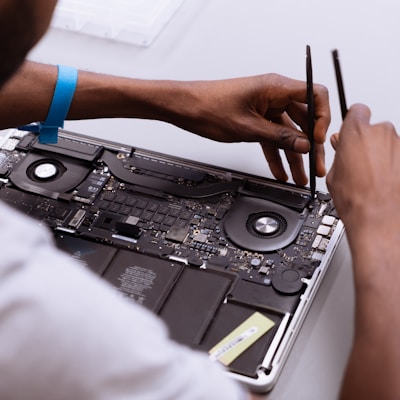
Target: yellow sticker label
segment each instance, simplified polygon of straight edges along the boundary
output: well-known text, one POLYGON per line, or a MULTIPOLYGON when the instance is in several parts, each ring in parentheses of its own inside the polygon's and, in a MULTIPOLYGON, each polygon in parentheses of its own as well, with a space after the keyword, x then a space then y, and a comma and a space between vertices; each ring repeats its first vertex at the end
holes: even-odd
POLYGON ((262 336, 272 328, 276 324, 272 321, 257 311, 246 320, 223 339, 209 351, 209 358, 214 361, 217 360, 227 366, 231 363, 245 351, 262 336))

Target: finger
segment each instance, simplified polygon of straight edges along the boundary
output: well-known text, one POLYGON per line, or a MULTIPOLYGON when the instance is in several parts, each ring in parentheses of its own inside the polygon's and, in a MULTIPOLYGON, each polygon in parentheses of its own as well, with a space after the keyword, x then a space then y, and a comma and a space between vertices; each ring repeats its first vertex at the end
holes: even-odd
MULTIPOLYGON (((300 126, 303 131, 307 133, 307 107, 304 105, 296 103, 296 104, 292 103, 292 104, 288 109, 288 114, 291 119, 300 126)), ((325 158, 325 153, 323 143, 324 142, 320 143, 321 138, 315 140, 315 151, 316 169, 316 173, 318 177, 322 177, 326 175, 325 158)), ((326 131, 323 131, 323 141, 326 135, 326 131)), ((318 133, 317 136, 322 137, 318 133)), ((328 129, 324 127, 323 129, 328 129)))
POLYGON ((349 123, 362 122, 360 123, 368 124, 370 123, 371 113, 369 107, 363 104, 355 104, 350 107, 350 108, 347 113, 344 122, 344 124, 349 123))
POLYGON ((291 102, 286 108, 286 112, 289 117, 295 124, 301 128, 303 132, 307 132, 307 106, 304 104, 295 102, 291 102))
POLYGON ((356 138, 358 134, 366 134, 369 130, 368 128, 370 124, 371 112, 369 108, 365 105, 361 104, 353 104, 349 109, 344 120, 340 130, 339 134, 332 135, 331 142, 332 146, 334 147, 335 151, 339 151, 339 148, 343 145, 348 146, 352 146, 351 142, 356 138))
POLYGON ((330 139, 331 144, 334 150, 336 151, 337 145, 339 141, 339 133, 335 133, 334 135, 333 133, 330 139))
POLYGON ((291 117, 287 113, 283 113, 271 119, 271 121, 266 121, 268 136, 266 139, 273 145, 279 148, 286 150, 294 151, 298 153, 307 153, 310 148, 310 144, 305 134, 297 129, 291 117))
MULTIPOLYGON (((314 138, 317 143, 324 143, 327 131, 331 121, 331 114, 329 104, 329 94, 328 90, 324 85, 318 84, 313 84, 314 99, 315 119, 314 138)), ((288 96, 292 100, 291 105, 297 107, 301 103, 306 104, 307 100, 305 86, 299 82, 295 82, 291 81, 287 88, 289 93, 288 96)), ((298 118, 297 123, 301 126, 304 131, 307 131, 305 122, 299 122, 302 120, 298 118)), ((297 108, 292 108, 291 112, 295 111, 297 108)), ((303 115, 307 115, 305 110, 303 115)))
MULTIPOLYGON (((285 154, 290 168, 291 174, 295 183, 300 186, 303 186, 307 184, 308 180, 307 176, 305 172, 302 154, 288 150, 285 150, 285 154)), ((280 117, 277 118, 281 125, 284 125, 293 129, 296 129, 293 119, 286 113, 282 113, 280 117)))
MULTIPOLYGON (((307 106, 303 104, 297 103, 291 103, 286 110, 289 117, 301 128, 303 132, 308 132, 308 127, 307 106)), ((330 123, 330 112, 328 116, 315 116, 314 135, 315 142, 320 144, 324 143, 326 137, 326 133, 330 123)))
POLYGON ((318 177, 322 177, 326 175, 325 158, 325 152, 324 145, 322 144, 316 144, 315 147, 315 156, 316 174, 318 177))
POLYGON ((304 186, 307 184, 308 180, 306 173, 305 174, 303 159, 301 154, 290 151, 285 151, 286 156, 292 175, 293 179, 296 184, 300 186, 304 186))
POLYGON ((282 181, 287 181, 288 177, 284 169, 281 157, 277 148, 272 147, 268 144, 261 143, 262 150, 269 166, 271 172, 276 179, 282 181))
POLYGON ((352 133, 360 133, 368 131, 366 127, 370 125, 371 112, 369 108, 365 105, 361 104, 353 104, 349 109, 343 122, 342 126, 340 130, 340 139, 337 144, 339 145, 342 140, 346 140, 350 137, 352 133))
POLYGON ((333 183, 335 180, 335 162, 334 162, 331 167, 327 175, 326 180, 327 187, 329 192, 332 193, 333 189, 333 183))
POLYGON ((314 133, 315 142, 321 144, 325 142, 327 130, 328 130, 331 120, 331 114, 329 104, 329 93, 326 87, 315 83, 313 87, 314 97, 315 120, 314 133))
MULTIPOLYGON (((305 172, 304 167, 303 158, 301 154, 289 150, 285 150, 286 159, 287 159, 294 182, 300 186, 303 186, 307 184, 308 180, 307 176, 305 172)), ((296 127, 294 123, 295 122, 288 113, 284 113, 275 120, 280 122, 280 124, 295 129, 296 127)), ((298 115, 302 115, 301 111, 298 115)))

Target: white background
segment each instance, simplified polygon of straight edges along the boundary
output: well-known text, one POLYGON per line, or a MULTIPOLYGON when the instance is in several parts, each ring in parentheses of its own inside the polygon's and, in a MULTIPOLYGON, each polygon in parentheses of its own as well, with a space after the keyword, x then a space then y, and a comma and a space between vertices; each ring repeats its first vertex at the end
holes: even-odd
MULTIPOLYGON (((340 128, 341 119, 331 55, 331 49, 338 48, 340 53, 348 104, 363 102, 372 107, 372 121, 389 120, 400 127, 397 97, 400 87, 398 72, 400 67, 398 5, 395 0, 330 0, 282 0, 278 1, 258 0, 186 0, 170 22, 149 48, 104 40, 52 29, 41 43, 31 54, 31 58, 38 61, 71 65, 87 70, 139 78, 192 80, 225 78, 275 72, 298 79, 305 80, 305 45, 311 44, 315 81, 326 85, 330 91, 332 119, 329 135, 340 128)), ((351 264, 347 243, 343 241, 308 317, 276 388, 270 394, 270 399, 321 400, 336 399, 341 377, 351 342, 353 310, 353 298, 351 264)), ((99 120, 91 121, 68 122, 65 128, 133 145, 265 176, 271 176, 257 144, 227 144, 215 143, 161 122, 136 120, 99 120)), ((334 155, 328 141, 326 147, 328 168, 334 155)), ((318 189, 326 189, 324 179, 318 179, 318 189)))

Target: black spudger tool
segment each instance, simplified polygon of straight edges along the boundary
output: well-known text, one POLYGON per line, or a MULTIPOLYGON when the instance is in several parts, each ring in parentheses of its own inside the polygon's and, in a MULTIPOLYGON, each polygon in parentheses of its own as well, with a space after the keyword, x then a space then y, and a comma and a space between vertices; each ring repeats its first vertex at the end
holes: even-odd
POLYGON ((341 70, 339 59, 338 50, 334 49, 332 52, 334 66, 336 78, 339 97, 341 112, 343 121, 348 111, 345 97, 344 88, 341 70))
POLYGON ((315 196, 316 186, 316 171, 314 131, 315 111, 314 103, 313 84, 312 64, 311 55, 311 50, 309 44, 306 47, 306 70, 307 96, 307 100, 308 110, 307 115, 308 137, 310 143, 309 160, 309 173, 311 196, 312 200, 315 196))

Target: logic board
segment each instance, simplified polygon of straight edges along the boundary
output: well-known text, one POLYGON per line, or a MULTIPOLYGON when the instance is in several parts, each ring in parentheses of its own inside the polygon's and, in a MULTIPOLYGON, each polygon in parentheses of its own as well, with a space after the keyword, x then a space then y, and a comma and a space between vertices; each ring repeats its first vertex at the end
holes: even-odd
POLYGON ((50 145, 40 144, 35 134, 9 129, 4 135, 0 148, 0 199, 49 227, 59 248, 109 282, 124 296, 156 313, 166 322, 173 339, 197 349, 207 351, 256 310, 276 323, 274 327, 228 366, 229 373, 258 390, 269 390, 276 380, 286 356, 295 338, 294 329, 304 317, 343 231, 330 195, 318 192, 313 198, 308 189, 263 178, 64 131, 60 131, 58 143, 50 145))

